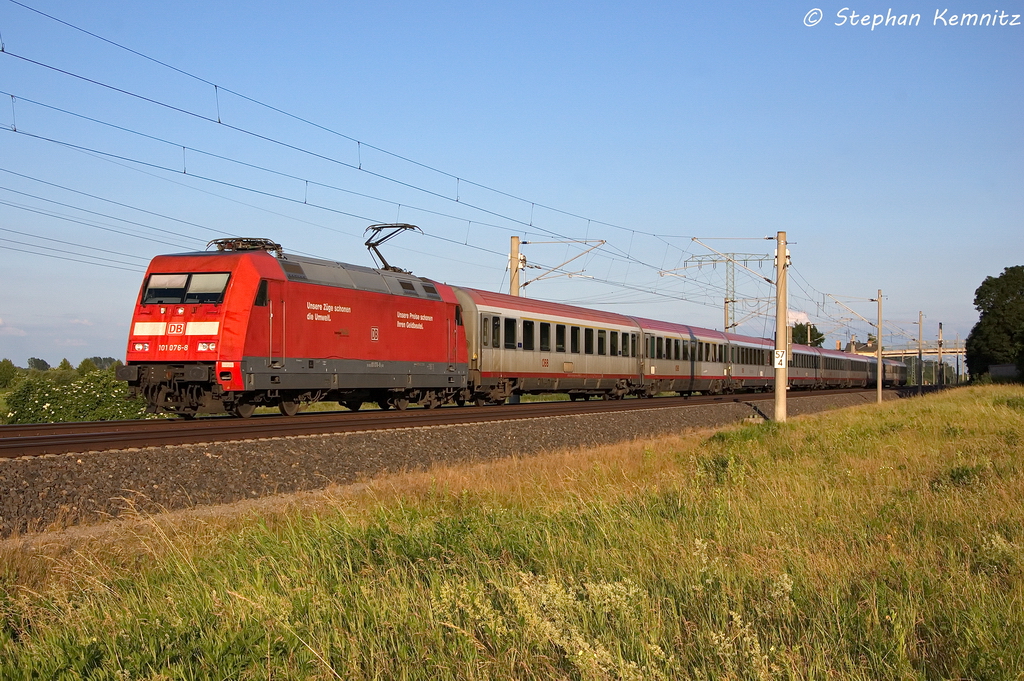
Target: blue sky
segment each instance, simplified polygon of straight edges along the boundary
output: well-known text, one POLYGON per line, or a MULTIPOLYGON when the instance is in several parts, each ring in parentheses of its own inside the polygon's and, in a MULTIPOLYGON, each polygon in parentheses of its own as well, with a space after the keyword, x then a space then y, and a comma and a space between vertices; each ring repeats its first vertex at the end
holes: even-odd
MULTIPOLYGON (((940 320, 948 339, 965 336, 976 319, 972 293, 985 277, 1022 263, 1024 251, 1024 26, 935 26, 934 14, 992 13, 992 3, 935 4, 747 3, 695 8, 679 3, 463 3, 73 2, 26 0, 24 4, 203 79, 176 72, 4 0, 0 4, 0 229, 0 355, 15 360, 123 356, 131 310, 146 261, 156 254, 202 248, 208 239, 235 234, 271 237, 291 251, 371 265, 361 234, 370 222, 415 222, 426 234, 402 236, 384 247, 389 261, 437 280, 497 290, 508 285, 505 255, 512 234, 533 241, 604 239, 608 244, 566 268, 584 275, 535 282, 526 295, 720 328, 725 267, 686 270, 687 278, 658 275, 708 251, 690 240, 695 236, 719 251, 765 254, 774 248, 760 237, 787 230, 794 264, 791 307, 804 311, 833 341, 865 336, 870 328, 823 294, 837 295, 865 317, 874 318, 874 304, 855 300, 885 290, 886 318, 913 335, 918 309, 926 313, 925 339, 934 338, 940 320), (918 26, 836 26, 843 14, 921 14, 918 26), (822 22, 808 28, 803 18, 817 6, 822 22)), ((554 266, 580 251, 579 245, 531 244, 523 248, 530 264, 554 266)), ((739 270, 736 294, 747 299, 768 295, 768 284, 739 270)), ((740 331, 762 336, 773 327, 770 319, 753 315, 740 331)), ((997 9, 1024 15, 1024 1, 997 9)))

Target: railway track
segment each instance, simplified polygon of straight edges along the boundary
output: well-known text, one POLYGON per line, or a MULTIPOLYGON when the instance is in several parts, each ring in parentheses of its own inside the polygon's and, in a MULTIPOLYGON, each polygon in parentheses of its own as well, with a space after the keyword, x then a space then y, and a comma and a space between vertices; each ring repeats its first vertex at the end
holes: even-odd
MULTIPOLYGON (((19 425, 0 426, 0 458, 6 458, 211 442, 220 442, 281 437, 476 423, 635 410, 648 410, 723 403, 754 403, 774 400, 772 392, 755 394, 631 399, 618 401, 540 402, 488 407, 425 409, 412 409, 407 411, 325 412, 303 413, 291 418, 274 415, 262 415, 247 419, 221 417, 198 419, 190 421, 172 419, 19 425)), ((812 393, 793 393, 793 396, 870 392, 874 390, 851 389, 812 393)))

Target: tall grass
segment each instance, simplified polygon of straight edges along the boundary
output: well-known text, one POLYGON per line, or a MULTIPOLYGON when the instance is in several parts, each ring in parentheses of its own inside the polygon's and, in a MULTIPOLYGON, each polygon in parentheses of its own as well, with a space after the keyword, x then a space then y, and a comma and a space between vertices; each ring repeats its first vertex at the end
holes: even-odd
POLYGON ((1024 389, 991 387, 963 389, 923 398, 755 426, 413 474, 372 482, 356 494, 340 490, 289 510, 228 516, 153 518, 87 543, 28 554, 10 546, 0 560, 0 678, 193 679, 522 679, 1019 678, 1024 665, 1024 522, 1024 389))

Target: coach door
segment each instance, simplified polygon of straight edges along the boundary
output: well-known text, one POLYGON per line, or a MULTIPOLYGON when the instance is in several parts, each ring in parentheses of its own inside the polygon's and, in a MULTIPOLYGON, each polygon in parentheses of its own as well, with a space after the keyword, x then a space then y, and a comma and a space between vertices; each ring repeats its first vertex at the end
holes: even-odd
POLYGON ((285 317, 286 307, 283 282, 269 281, 269 355, 271 368, 278 368, 283 367, 286 349, 286 321, 285 317))

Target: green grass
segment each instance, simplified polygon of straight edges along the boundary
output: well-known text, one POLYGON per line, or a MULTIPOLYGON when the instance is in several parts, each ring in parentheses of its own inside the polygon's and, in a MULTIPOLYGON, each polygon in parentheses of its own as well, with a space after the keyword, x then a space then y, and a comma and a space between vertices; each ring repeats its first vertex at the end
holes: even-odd
POLYGON ((90 543, 29 554, 10 548, 0 558, 0 678, 191 679, 520 679, 1019 678, 1024 665, 1024 389, 993 385, 757 426, 398 476, 371 483, 360 493, 337 492, 293 510, 219 518, 152 519, 90 543))

